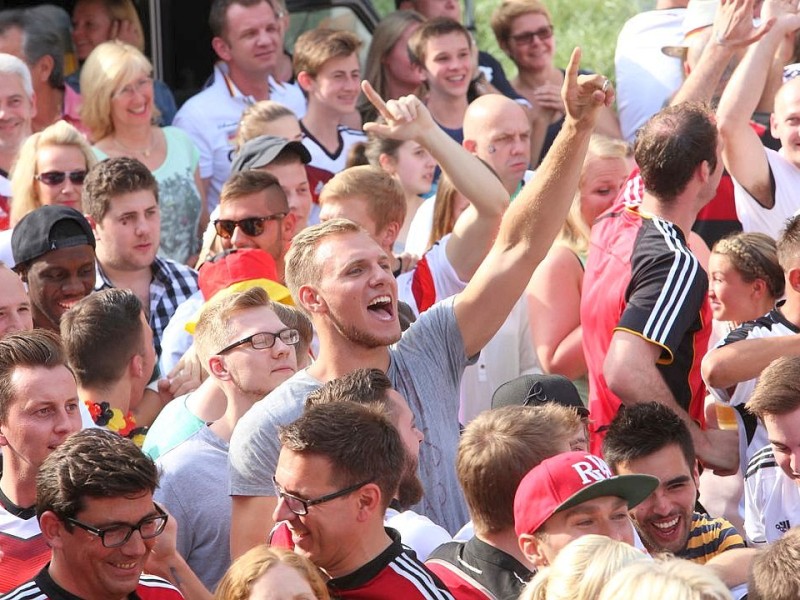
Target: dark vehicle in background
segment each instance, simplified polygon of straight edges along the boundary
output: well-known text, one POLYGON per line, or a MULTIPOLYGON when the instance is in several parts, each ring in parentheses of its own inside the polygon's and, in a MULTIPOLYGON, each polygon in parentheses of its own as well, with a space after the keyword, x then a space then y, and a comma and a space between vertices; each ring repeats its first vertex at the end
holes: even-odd
MULTIPOLYGON (((153 63, 156 76, 166 82, 172 90, 179 105, 202 87, 211 74, 216 57, 211 47, 211 35, 208 23, 208 15, 212 0, 134 0, 146 33, 146 53, 153 63)), ((301 33, 322 23, 335 28, 353 31, 363 40, 365 53, 371 39, 371 33, 380 18, 370 0, 286 0, 291 16, 291 28, 286 37, 286 46, 290 53, 294 41, 301 33)), ((2 8, 25 7, 48 3, 63 7, 71 14, 75 1, 71 0, 0 0, 2 8)))

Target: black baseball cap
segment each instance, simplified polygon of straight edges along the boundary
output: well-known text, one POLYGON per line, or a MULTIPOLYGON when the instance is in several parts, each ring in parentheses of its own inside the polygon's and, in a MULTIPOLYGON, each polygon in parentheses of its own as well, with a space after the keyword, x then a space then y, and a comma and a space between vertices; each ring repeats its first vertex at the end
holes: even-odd
POLYGON ((575 386, 571 381, 562 375, 542 374, 532 374, 521 376, 505 383, 498 387, 493 394, 491 403, 492 409, 510 405, 519 406, 538 406, 553 402, 569 407, 576 408, 581 417, 587 417, 589 412, 583 403, 575 386))
POLYGON ((96 243, 90 224, 82 214, 74 208, 57 205, 46 205, 35 210, 23 217, 13 229, 11 241, 12 251, 16 270, 50 251, 82 245, 89 245, 95 248, 96 243))
POLYGON ((304 145, 297 141, 292 141, 282 137, 262 135, 247 141, 240 149, 238 153, 234 158, 231 168, 232 173, 260 168, 271 163, 280 155, 286 151, 296 154, 305 165, 311 161, 311 155, 304 145))

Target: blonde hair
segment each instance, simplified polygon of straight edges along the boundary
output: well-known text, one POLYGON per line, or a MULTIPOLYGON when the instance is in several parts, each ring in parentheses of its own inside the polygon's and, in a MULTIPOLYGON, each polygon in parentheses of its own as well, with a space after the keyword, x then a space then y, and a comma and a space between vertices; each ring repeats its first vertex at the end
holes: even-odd
POLYGON ((566 246, 579 255, 585 255, 588 250, 590 229, 591 225, 584 222, 581 213, 581 188, 585 181, 586 169, 592 159, 626 159, 630 154, 630 147, 623 141, 614 139, 595 133, 591 138, 585 159, 583 163, 578 188, 575 193, 569 212, 555 243, 566 246))
POLYGON ((46 147, 59 146, 73 146, 79 149, 85 158, 85 167, 88 172, 97 162, 96 158, 84 136, 73 126, 65 121, 60 120, 41 131, 33 134, 25 140, 21 146, 16 160, 10 172, 13 201, 11 205, 10 221, 13 227, 21 218, 41 206, 33 179, 37 174, 37 158, 39 150, 46 147))
POLYGON ((492 13, 490 24, 496 39, 501 48, 505 49, 507 45, 514 20, 522 16, 533 13, 542 15, 546 17, 548 23, 552 24, 552 18, 549 11, 543 2, 539 0, 504 0, 492 13))
POLYGON ((235 148, 237 153, 246 142, 256 137, 263 135, 271 135, 268 124, 282 118, 291 117, 297 120, 297 117, 293 111, 287 107, 277 102, 269 100, 257 102, 247 107, 242 114, 235 140, 235 148))
POLYGON ((231 340, 232 329, 231 318, 236 314, 247 309, 264 307, 274 311, 274 307, 266 291, 260 287, 254 287, 245 291, 221 295, 216 295, 205 304, 199 317, 195 329, 195 342, 198 355, 205 369, 209 358, 218 353, 221 349, 236 340, 231 340))
POLYGON ((526 586, 519 600, 595 600, 606 583, 618 570, 634 561, 644 558, 643 552, 628 544, 602 535, 588 534, 572 541, 561 550, 551 565, 538 571, 535 578, 526 586))
MULTIPOLYGON (((142 73, 151 77, 153 69, 149 60, 135 47, 118 40, 112 40, 98 45, 87 58, 81 71, 80 84, 83 99, 80 114, 83 124, 90 129, 92 140, 97 141, 115 132, 111 116, 111 102, 114 92, 122 85, 142 73)), ((153 122, 158 119, 158 111, 153 103, 153 122)))
POLYGON ((234 561, 227 571, 218 585, 214 596, 215 600, 248 600, 253 586, 256 581, 274 566, 283 564, 296 570, 309 584, 317 600, 329 600, 330 596, 323 578, 313 563, 304 557, 287 550, 276 548, 271 548, 266 545, 260 545, 253 548, 234 561))
POLYGON ((644 559, 630 564, 619 571, 607 582, 597 600, 617 600, 621 598, 647 598, 651 600, 733 600, 730 591, 714 572, 708 567, 678 558, 668 558, 661 560, 644 559))
POLYGON ((783 295, 785 284, 784 272, 778 261, 776 241, 768 235, 755 232, 739 232, 716 241, 711 253, 726 256, 745 282, 750 283, 757 279, 763 280, 770 295, 774 298, 778 298, 783 295))
POLYGON ((356 233, 369 234, 361 226, 347 219, 331 219, 331 220, 309 227, 299 232, 292 240, 292 245, 285 258, 285 275, 286 283, 298 307, 302 307, 298 294, 300 287, 304 285, 317 285, 321 277, 322 265, 317 261, 316 252, 318 244, 328 237, 356 233))

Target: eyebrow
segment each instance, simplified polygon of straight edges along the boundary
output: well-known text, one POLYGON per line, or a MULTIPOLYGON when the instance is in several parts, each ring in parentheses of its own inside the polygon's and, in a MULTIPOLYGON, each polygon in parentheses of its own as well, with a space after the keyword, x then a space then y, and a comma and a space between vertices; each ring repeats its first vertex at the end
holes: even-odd
POLYGON ((667 486, 668 486, 680 483, 688 483, 692 478, 687 475, 683 475, 681 476, 677 476, 662 483, 667 486))

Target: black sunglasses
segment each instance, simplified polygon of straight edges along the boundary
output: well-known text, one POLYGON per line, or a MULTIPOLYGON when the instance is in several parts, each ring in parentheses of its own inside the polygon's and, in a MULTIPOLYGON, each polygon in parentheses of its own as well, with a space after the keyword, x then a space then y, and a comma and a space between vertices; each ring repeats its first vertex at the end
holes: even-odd
POLYGON ((219 219, 214 221, 215 230, 218 235, 225 239, 231 238, 237 226, 239 227, 244 234, 251 237, 255 237, 260 235, 264 232, 266 222, 285 218, 287 213, 283 212, 261 217, 252 217, 239 220, 235 220, 219 219))
POLYGON ((35 179, 47 185, 52 186, 63 184, 66 178, 69 177, 70 182, 75 185, 82 185, 87 174, 87 170, 78 170, 74 171, 69 171, 65 172, 61 171, 50 171, 39 174, 35 176, 35 179))

